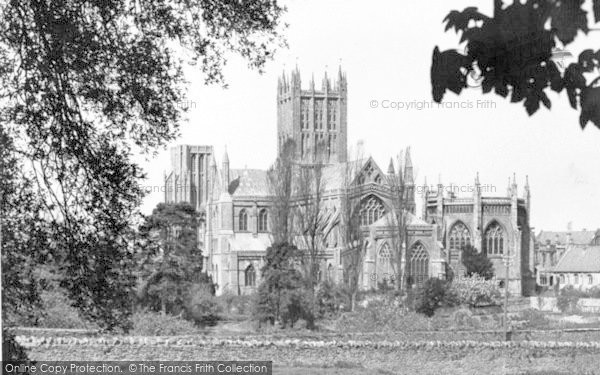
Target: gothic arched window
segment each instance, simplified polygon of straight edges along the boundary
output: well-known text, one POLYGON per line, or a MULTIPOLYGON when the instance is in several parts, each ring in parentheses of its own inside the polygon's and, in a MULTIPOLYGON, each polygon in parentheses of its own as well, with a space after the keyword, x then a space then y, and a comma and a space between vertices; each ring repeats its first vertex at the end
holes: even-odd
POLYGON ((256 282, 256 273, 254 268, 252 264, 251 264, 246 268, 245 273, 245 286, 255 286, 256 282))
POLYGON ((258 220, 258 231, 261 232, 266 232, 267 230, 268 217, 267 210, 265 209, 261 209, 259 213, 258 220))
POLYGON ((333 268, 332 264, 329 264, 327 268, 327 277, 328 281, 333 281, 333 268))
POLYGON ((502 227, 496 222, 490 224, 485 232, 484 238, 483 245, 487 254, 492 255, 498 255, 504 253, 504 247, 506 243, 505 233, 502 227))
POLYGON ((410 257, 408 275, 410 283, 420 286, 429 278, 429 257, 427 252, 424 247, 421 243, 416 243, 410 250, 410 257))
POLYGON ((244 209, 242 209, 239 214, 239 230, 242 231, 247 231, 248 229, 248 218, 247 211, 244 209))
POLYGON ((378 253, 377 260, 377 279, 380 280, 387 279, 388 281, 392 280, 393 276, 392 258, 392 254, 388 243, 384 243, 384 245, 380 249, 378 253))
POLYGON ((466 246, 471 245, 471 235, 469 229, 461 222, 457 222, 450 231, 449 236, 449 250, 462 250, 466 246))
POLYGON ((382 217, 383 217, 385 213, 385 209, 382 203, 379 199, 374 196, 370 196, 364 201, 360 210, 361 225, 371 225, 382 217))

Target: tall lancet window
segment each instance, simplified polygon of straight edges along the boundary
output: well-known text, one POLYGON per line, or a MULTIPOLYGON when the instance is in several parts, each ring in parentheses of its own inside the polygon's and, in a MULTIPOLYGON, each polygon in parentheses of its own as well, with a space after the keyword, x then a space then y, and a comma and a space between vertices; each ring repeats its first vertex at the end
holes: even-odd
POLYGON ((242 231, 247 231, 248 229, 248 218, 247 211, 244 209, 242 209, 239 214, 239 230, 242 231))
POLYGON ((259 213, 258 220, 258 231, 261 232, 266 232, 268 228, 267 229, 268 221, 268 214, 266 209, 261 209, 259 213))
POLYGON ((506 244, 506 236, 505 231, 496 221, 488 226, 485 232, 484 238, 483 245, 487 254, 492 255, 497 255, 504 254, 504 248, 506 244))

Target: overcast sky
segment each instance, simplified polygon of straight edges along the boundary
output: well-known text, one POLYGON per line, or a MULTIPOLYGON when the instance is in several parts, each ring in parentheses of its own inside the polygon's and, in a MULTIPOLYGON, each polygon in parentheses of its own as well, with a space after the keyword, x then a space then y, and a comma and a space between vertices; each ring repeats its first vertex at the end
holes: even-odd
MULTIPOLYGON (((391 1, 336 1, 298 0, 283 3, 289 8, 284 20, 291 26, 285 31, 290 49, 280 50, 263 75, 247 69, 246 64, 238 58, 231 58, 225 72, 229 88, 203 86, 201 74, 188 68, 189 85, 186 104, 189 108, 188 121, 181 124, 181 136, 175 144, 214 145, 219 165, 226 145, 232 168, 267 168, 276 156, 276 79, 283 70, 291 70, 297 63, 306 87, 313 71, 318 85, 325 70, 334 78, 340 63, 348 78, 348 144, 352 145, 362 138, 366 154, 371 154, 385 171, 390 158, 410 145, 418 183, 437 183, 439 174, 444 184, 470 185, 479 170, 481 183, 491 186, 488 196, 506 195, 507 178, 516 173, 520 196, 523 191, 525 176, 529 175, 532 194, 531 223, 537 230, 566 230, 568 222, 572 222, 573 229, 600 228, 600 131, 590 123, 584 132, 578 125, 579 112, 571 109, 565 94, 550 94, 552 110, 542 109, 530 119, 522 106, 492 94, 483 96, 480 89, 471 89, 459 96, 447 94, 444 100, 468 108, 415 109, 391 109, 391 102, 431 102, 430 70, 432 50, 437 44, 442 49, 455 48, 459 39, 453 31, 445 33, 442 20, 449 11, 475 5, 491 16, 493 0, 435 0, 407 2, 391 1)), ((161 185, 163 172, 169 165, 168 151, 164 150, 154 159, 142 162, 148 174, 147 186, 161 185)), ((600 30, 581 37, 568 49, 576 56, 583 48, 600 47, 600 30)), ((142 211, 149 213, 163 198, 162 192, 154 192, 146 198, 142 211)))

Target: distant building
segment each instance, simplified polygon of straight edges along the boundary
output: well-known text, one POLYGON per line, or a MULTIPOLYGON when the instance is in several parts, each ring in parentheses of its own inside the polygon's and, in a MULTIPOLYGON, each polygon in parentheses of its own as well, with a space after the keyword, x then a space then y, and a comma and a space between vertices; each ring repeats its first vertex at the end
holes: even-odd
POLYGON ((595 287, 600 286, 600 246, 596 245, 568 245, 564 254, 553 268, 551 272, 551 276, 547 278, 548 284, 553 285, 549 282, 558 282, 559 289, 569 285, 581 290, 586 290, 595 287))
MULTIPOLYGON (((536 281, 539 286, 554 286, 557 281, 555 275, 555 268, 566 254, 569 248, 574 248, 578 246, 585 246, 595 245, 600 246, 600 229, 595 231, 586 230, 576 231, 542 231, 535 237, 535 263, 536 281)), ((569 256, 570 259, 578 252, 574 251, 569 256)))
MULTIPOLYGON (((396 212, 399 208, 394 206, 391 179, 400 173, 406 183, 404 204, 407 220, 407 256, 402 259, 400 273, 409 285, 419 285, 431 277, 445 277, 448 265, 460 273, 459 248, 471 243, 492 258, 498 277, 504 277, 503 255, 512 255, 509 287, 516 296, 526 293, 532 273, 529 219, 530 185, 525 186, 525 198, 517 198, 517 186, 514 178, 506 197, 482 198, 478 177, 472 198, 461 199, 445 194, 441 186, 437 192, 427 190, 424 194, 423 220, 416 216, 416 193, 410 149, 405 153, 403 170, 396 170, 392 161, 385 173, 371 157, 349 161, 347 153, 347 76, 339 71, 333 84, 326 75, 319 90, 311 78, 308 89, 302 89, 300 74, 296 68, 289 77, 284 74, 277 84, 277 140, 279 150, 289 138, 296 144, 294 161, 297 168, 309 168, 318 160, 324 161, 322 205, 323 209, 322 246, 319 277, 341 283, 345 278, 345 269, 350 249, 343 249, 340 217, 342 196, 350 187, 360 202, 360 216, 365 247, 365 254, 360 283, 364 289, 376 288, 379 283, 395 276, 392 254, 396 212), (351 186, 344 186, 344 174, 350 162, 358 173, 351 186)), ((265 170, 232 168, 226 151, 218 168, 212 146, 181 145, 171 149, 172 170, 165 175, 165 203, 188 201, 201 213, 201 246, 205 259, 206 270, 218 285, 217 293, 228 291, 238 294, 246 294, 254 291, 260 280, 266 250, 271 244, 270 219, 272 199, 265 170)))

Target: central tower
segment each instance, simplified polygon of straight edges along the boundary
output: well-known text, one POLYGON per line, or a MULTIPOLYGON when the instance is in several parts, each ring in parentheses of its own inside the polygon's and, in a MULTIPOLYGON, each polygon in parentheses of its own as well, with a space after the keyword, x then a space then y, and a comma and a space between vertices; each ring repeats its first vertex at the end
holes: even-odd
POLYGON ((289 139, 293 140, 295 147, 294 161, 304 164, 309 164, 321 161, 329 163, 347 162, 347 82, 345 73, 338 69, 337 79, 332 84, 325 71, 320 90, 315 89, 314 76, 310 81, 308 90, 302 89, 300 74, 297 67, 291 73, 291 77, 287 77, 285 71, 278 80, 277 99, 278 154, 280 152, 284 143, 289 139))

